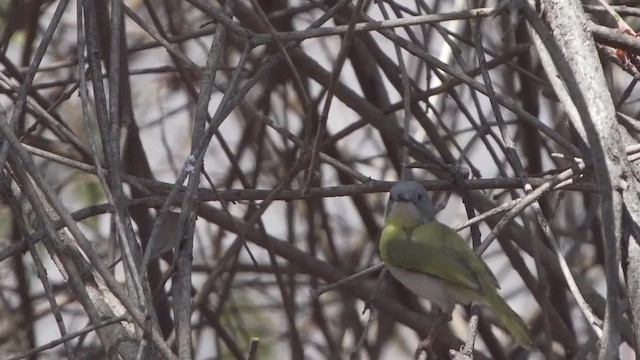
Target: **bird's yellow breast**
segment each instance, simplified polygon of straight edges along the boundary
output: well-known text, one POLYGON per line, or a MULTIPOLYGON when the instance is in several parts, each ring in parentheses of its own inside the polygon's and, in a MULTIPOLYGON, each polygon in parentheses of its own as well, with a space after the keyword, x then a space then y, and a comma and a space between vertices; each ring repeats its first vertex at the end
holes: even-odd
POLYGON ((393 263, 394 261, 389 256, 388 250, 388 246, 393 242, 408 242, 411 237, 411 228, 408 228, 397 225, 394 223, 388 222, 384 228, 380 240, 379 248, 382 260, 386 263, 393 263))

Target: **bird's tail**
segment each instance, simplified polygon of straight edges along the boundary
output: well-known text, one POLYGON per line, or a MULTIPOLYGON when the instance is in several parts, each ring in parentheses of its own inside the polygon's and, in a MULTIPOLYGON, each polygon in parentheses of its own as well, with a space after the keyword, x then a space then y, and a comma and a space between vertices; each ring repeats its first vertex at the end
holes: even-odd
POLYGON ((492 308, 497 316, 518 344, 527 349, 532 349, 534 346, 534 341, 525 323, 520 317, 506 302, 497 292, 494 286, 486 284, 482 288, 485 302, 492 308))

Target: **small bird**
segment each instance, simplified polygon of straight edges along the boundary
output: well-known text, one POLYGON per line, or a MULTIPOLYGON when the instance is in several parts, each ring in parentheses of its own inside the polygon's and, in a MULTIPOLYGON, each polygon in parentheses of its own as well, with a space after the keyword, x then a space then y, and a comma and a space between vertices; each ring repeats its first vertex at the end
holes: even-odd
POLYGON ((419 296, 429 300, 440 308, 450 319, 456 303, 469 304, 474 300, 478 300, 490 306, 502 323, 521 346, 527 349, 534 348, 534 341, 525 323, 510 307, 498 293, 499 286, 497 280, 484 261, 473 252, 459 234, 449 227, 440 223, 435 219, 430 198, 423 186, 414 181, 402 181, 392 187, 386 210, 386 219, 379 246, 381 257, 391 274, 406 287, 419 296))
MULTIPOLYGON (((157 239, 153 244, 151 251, 150 260, 158 258, 169 251, 174 249, 180 242, 183 232, 179 222, 181 213, 177 212, 168 211, 163 222, 161 224, 158 232, 157 239)), ((122 259, 120 255, 109 267, 109 269, 113 269, 122 259)))
POLYGON ((151 254, 150 259, 158 258, 167 252, 174 249, 179 244, 183 234, 183 230, 179 222, 181 214, 178 212, 168 211, 164 220, 160 225, 157 241, 156 239, 151 250, 151 254))

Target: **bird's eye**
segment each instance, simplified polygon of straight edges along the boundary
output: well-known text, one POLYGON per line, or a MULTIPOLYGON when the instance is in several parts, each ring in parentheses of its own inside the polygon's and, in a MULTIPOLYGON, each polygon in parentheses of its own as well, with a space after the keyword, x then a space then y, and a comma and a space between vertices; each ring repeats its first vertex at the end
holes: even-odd
POLYGON ((417 197, 418 200, 421 200, 422 199, 422 195, 420 194, 418 194, 417 197))

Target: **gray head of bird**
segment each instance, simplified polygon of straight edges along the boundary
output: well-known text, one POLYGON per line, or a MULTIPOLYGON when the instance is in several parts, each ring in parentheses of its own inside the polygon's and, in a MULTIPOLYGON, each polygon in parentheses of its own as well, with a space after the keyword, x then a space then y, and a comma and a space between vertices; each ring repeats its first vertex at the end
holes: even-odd
POLYGON ((427 192, 421 184, 415 181, 401 181, 394 185, 390 191, 390 195, 386 210, 386 221, 419 222, 425 223, 434 219, 433 207, 430 197, 427 192))

